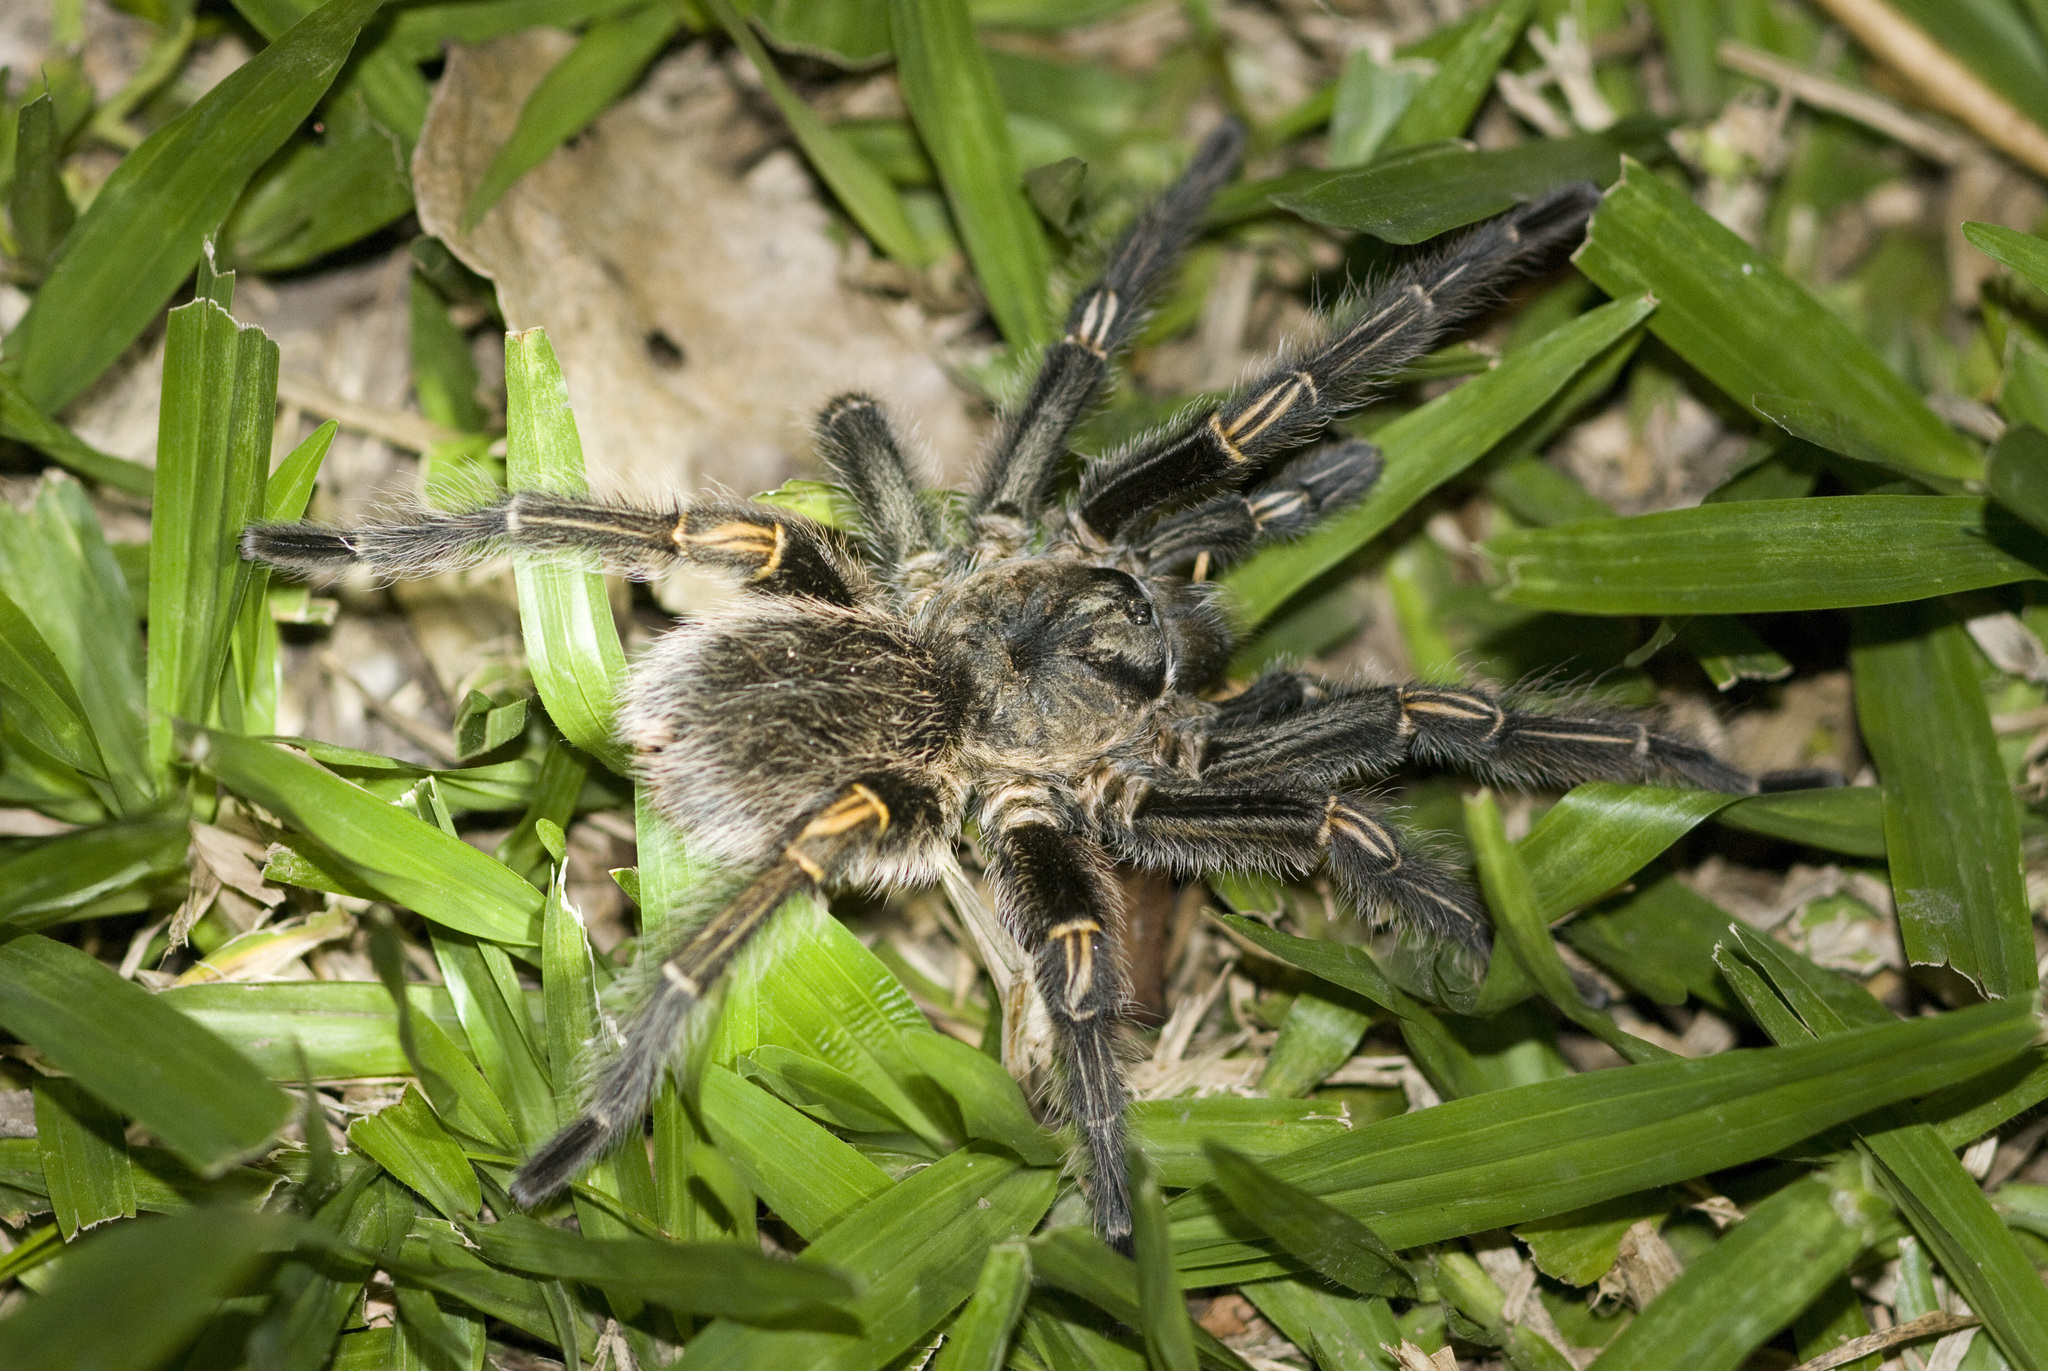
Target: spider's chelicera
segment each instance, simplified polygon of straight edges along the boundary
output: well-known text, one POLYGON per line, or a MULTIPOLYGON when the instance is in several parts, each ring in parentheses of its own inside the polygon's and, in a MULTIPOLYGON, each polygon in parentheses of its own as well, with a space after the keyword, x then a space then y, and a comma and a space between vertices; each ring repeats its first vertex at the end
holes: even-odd
POLYGON ((836 399, 819 419, 819 449, 861 516, 858 549, 812 519, 760 503, 711 499, 668 510, 526 491, 465 513, 426 512, 349 532, 293 524, 250 528, 245 555, 278 566, 326 573, 355 562, 392 577, 428 574, 495 553, 595 556, 610 569, 650 577, 683 562, 727 572, 749 591, 730 608, 678 625, 636 660, 625 688, 619 727, 661 812, 716 856, 752 874, 751 882, 668 959, 579 1116, 523 1166, 512 1192, 525 1205, 544 1200, 640 1120, 685 1020, 753 932, 792 894, 853 884, 889 887, 939 880, 972 820, 1001 916, 1029 956, 1054 1035, 1059 1102, 1085 1140, 1096 1229, 1125 1250, 1131 1233, 1117 1036, 1124 991, 1114 942, 1116 861, 1186 875, 1254 867, 1297 878, 1322 866, 1364 917, 1483 952, 1489 924, 1470 886, 1411 844, 1362 787, 1414 761, 1529 785, 1668 776, 1720 790, 1755 785, 1689 742, 1622 713, 1518 711, 1482 688, 1326 683, 1300 671, 1271 671, 1229 698, 1212 699, 1233 645, 1208 577, 1261 543, 1295 534, 1373 485, 1381 462, 1370 444, 1342 440, 1303 450, 1335 416, 1579 239, 1598 192, 1577 184, 1520 206, 1399 268, 1322 333, 1224 401, 1086 466, 1070 500, 1050 498, 1070 435, 1215 190, 1233 173, 1242 136, 1227 126, 1206 141, 1183 179, 1128 230, 1100 282, 1080 295, 955 528, 922 498, 883 410, 863 395, 836 399))

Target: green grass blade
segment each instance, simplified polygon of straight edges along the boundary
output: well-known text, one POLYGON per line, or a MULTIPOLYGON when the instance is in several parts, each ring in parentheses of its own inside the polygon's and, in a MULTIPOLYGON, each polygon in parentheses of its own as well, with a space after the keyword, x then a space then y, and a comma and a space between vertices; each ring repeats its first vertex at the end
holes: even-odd
POLYGON ((881 1168, 800 1112, 722 1066, 710 1064, 699 1079, 699 1104, 706 1131, 752 1190, 766 1199, 772 1209, 806 1239, 816 1239, 849 1213, 888 1190, 892 1184, 881 1168))
MULTIPOLYGON (((1560 1213, 1762 1157, 1856 1116, 1995 1066, 2028 1045, 2032 1020, 2021 1005, 1994 1003, 1923 1020, 1858 1030, 1822 1042, 1581 1074, 1462 1099, 1373 1124, 1275 1161, 1274 1174, 1367 1222, 1395 1249, 1560 1213)), ((1216 1214, 1221 1198, 1206 1189, 1191 1192, 1173 1205, 1176 1244, 1184 1270, 1224 1266, 1265 1257, 1260 1248, 1242 1242, 1216 1214)))
POLYGON ((1402 1262, 1371 1229, 1343 1212, 1282 1181, 1246 1157, 1212 1143, 1207 1149, 1216 1173, 1216 1185, 1241 1215, 1267 1232, 1288 1253, 1337 1284, 1364 1295, 1415 1297, 1415 1283, 1402 1262))
POLYGON ((1348 1126, 1348 1118, 1334 1102, 1326 1100, 1280 1100, 1226 1096, 1133 1102, 1129 1114, 1130 1132, 1160 1177, 1162 1187, 1187 1189, 1214 1179, 1205 1146, 1213 1141, 1261 1163, 1311 1143, 1326 1139, 1348 1126))
MULTIPOLYGON (((1048 1284, 1083 1298, 1132 1328, 1142 1326, 1141 1279, 1136 1263, 1108 1249, 1083 1229, 1055 1227, 1031 1239, 1035 1275, 1048 1284)), ((1250 1371, 1244 1360, 1205 1330, 1193 1329, 1197 1353, 1204 1364, 1225 1371, 1250 1371)))
POLYGON ((104 1371, 149 1371, 181 1348, 214 1312, 217 1301, 236 1292, 271 1259, 290 1226, 285 1217, 206 1208, 184 1216, 119 1226, 93 1237, 67 1256, 45 1292, 0 1321, 0 1362, 15 1371, 74 1371, 85 1366, 104 1371))
POLYGON ((727 0, 707 0, 710 11, 752 64, 810 163, 862 230, 888 256, 913 270, 930 265, 932 258, 927 245, 912 226, 900 197, 885 176, 842 135, 826 124, 784 80, 752 30, 727 0))
POLYGON ((1515 856, 1525 867, 1541 920, 1552 921, 1617 887, 1702 822, 1744 798, 1712 792, 1595 782, 1575 787, 1515 845, 1515 856))
POLYGON ((99 451, 77 437, 70 430, 46 417, 28 398, 14 378, 0 372, 0 435, 29 445, 79 475, 131 495, 147 497, 152 493, 155 476, 151 467, 99 451))
MULTIPOLYGON (((258 172, 222 229, 223 256, 237 267, 277 274, 304 266, 324 255, 362 240, 411 210, 414 202, 407 158, 411 140, 374 113, 368 68, 377 64, 377 48, 365 53, 331 90, 316 116, 322 128, 321 137, 297 136, 258 172)), ((420 85, 417 72, 408 72, 413 84, 420 85)))
POLYGON ((1008 1241, 990 1247, 971 1297, 948 1331, 947 1339, 932 1367, 932 1371, 1001 1371, 1012 1335, 1032 1288, 1032 1272, 1029 1246, 1008 1241))
POLYGON ((1680 1365, 1691 1371, 1733 1371, 1844 1273, 1858 1254, 1878 1236, 1874 1215, 1882 1215, 1882 1201, 1864 1191, 1816 1177, 1797 1181, 1755 1207, 1649 1305, 1601 1353, 1602 1371, 1659 1371, 1680 1365))
POLYGON ((462 230, 469 232, 519 178, 584 129, 630 87, 681 24, 681 14, 669 0, 661 1, 593 24, 540 82, 522 105, 513 133, 494 155, 463 213, 462 230))
POLYGON ((113 1219, 133 1217, 137 1210, 137 1191, 121 1117, 80 1088, 76 1080, 37 1077, 33 1083, 37 1147, 54 1214, 67 1243, 81 1230, 113 1219))
POLYGON ((747 1328, 731 1322, 716 1322, 690 1345, 689 1355, 699 1371, 736 1371, 763 1366, 800 1366, 820 1371, 875 1371, 912 1347, 971 1294, 990 1245, 1029 1234, 1052 1203, 1058 1177, 1049 1170, 1026 1169, 1000 1155, 968 1147, 916 1172, 867 1203, 810 1245, 797 1261, 837 1269, 852 1278, 859 1292, 846 1306, 862 1328, 860 1334, 747 1328))
POLYGON ((2021 863, 2018 817, 1966 632, 1942 605, 1923 604, 1858 615, 1851 658, 1859 723, 1883 784, 1885 834, 1900 929, 1908 959, 1916 963, 1949 964, 1993 996, 2029 997, 2038 983, 2021 863))
POLYGON ((250 177, 302 123, 333 79, 381 0, 332 0, 240 67, 121 161, 67 238, 35 302, 0 351, 25 397, 39 412, 53 413, 78 395, 134 341, 198 261, 204 237, 218 226, 250 177))
POLYGON ((1308 1353, 1322 1371, 1401 1371, 1392 1354, 1383 1348, 1400 1346, 1404 1335, 1385 1299, 1354 1299, 1331 1290, 1322 1281, 1290 1277, 1246 1283, 1240 1292, 1295 1345, 1308 1353))
POLYGON ((1551 937, 1527 868, 1507 840, 1498 806, 1489 790, 1464 799, 1466 826, 1476 859, 1480 881, 1502 943, 1546 998, 1567 1018, 1636 1064, 1669 1058, 1669 1052, 1623 1031, 1610 1016, 1584 1003, 1551 937))
POLYGON ((1988 463, 1986 485, 1991 495, 2002 505, 2024 520, 2037 531, 2048 533, 2048 434, 2029 424, 2018 424, 2009 429, 1992 448, 1988 463))
POLYGON ((844 1303, 854 1290, 846 1277, 822 1263, 781 1261, 725 1243, 674 1243, 636 1239, 599 1241, 517 1215, 467 1230, 489 1261, 501 1266, 572 1281, 659 1305, 675 1311, 766 1323, 814 1317, 826 1312, 818 1307, 844 1303))
POLYGON ((1469 1054, 1428 1008, 1391 983, 1365 950, 1320 939, 1299 939, 1239 915, 1220 915, 1222 924, 1280 959, 1364 997, 1396 1016, 1405 1041, 1421 1070, 1439 1090, 1451 1095, 1471 1094, 1480 1089, 1469 1054))
POLYGON ((243 598, 253 569, 238 553, 241 531, 261 515, 274 421, 279 350, 259 329, 238 327, 230 315, 210 300, 198 300, 170 313, 159 431, 158 476, 151 531, 148 669, 149 735, 152 761, 161 772, 172 762, 175 722, 210 723, 243 598))
MULTIPOLYGON (((617 693, 626 665, 601 575, 573 566, 524 563, 515 568, 524 641, 535 685, 554 723, 569 740, 616 771, 624 770, 624 753, 612 735, 617 693)), ((581 447, 560 366, 542 329, 508 335, 506 350, 507 420, 507 478, 512 489, 580 493, 587 489, 581 447)))
POLYGON ((1981 498, 1864 495, 1703 505, 1622 519, 1504 532, 1485 544, 1504 581, 1497 597, 1511 604, 1579 613, 1665 615, 1777 612, 1887 604, 2048 577, 2048 549, 2032 531, 1981 498))
POLYGON ((1139 1152, 1130 1153, 1133 1239, 1138 1280, 1140 1332, 1143 1336, 1149 1363, 1162 1371, 1197 1371, 1193 1326, 1176 1282, 1168 1223, 1157 1177, 1139 1152))
POLYGON ((456 1011, 486 1081, 506 1106, 519 1138, 528 1143, 538 1142, 558 1126, 557 1096, 541 1052, 528 1002, 518 985, 508 958, 500 946, 457 935, 436 934, 432 938, 434 951, 456 1011))
MULTIPOLYGON (((147 819, 102 824, 41 842, 0 862, 0 922, 17 930, 32 930, 67 921, 100 901, 127 892, 181 889, 187 884, 186 860, 191 838, 184 822, 147 819)), ((147 895, 136 900, 135 908, 146 907, 147 895)))
POLYGON ((1023 190, 1021 171, 987 57, 975 36, 965 0, 889 0, 899 82, 916 128, 938 171, 956 225, 998 326, 1011 347, 1021 352, 1049 341, 1054 327, 1049 291, 1050 259, 1043 229, 1023 190))
POLYGON ((299 756, 266 742, 210 731, 202 735, 204 764, 230 789, 275 813, 319 847, 322 861, 350 874, 385 898, 407 906, 445 927, 514 945, 536 944, 542 895, 514 873, 471 846, 299 756))
POLYGON ((1534 0, 1503 0, 1490 11, 1472 21, 1453 47, 1440 59, 1436 75, 1418 92, 1386 141, 1386 146, 1395 149, 1462 135, 1493 88, 1495 74, 1526 28, 1534 8, 1534 0))
POLYGON ((1886 853, 1880 789, 1860 786, 1821 789, 1754 796, 1739 800, 1714 816, 1716 822, 1724 826, 1856 856, 1881 859, 1886 853))
POLYGON ((14 231, 17 260, 33 276, 40 276, 75 221, 75 210, 59 174, 62 158, 61 142, 53 98, 47 93, 19 107, 11 183, 8 187, 7 214, 14 231))
POLYGON ((106 781, 109 773, 84 707, 60 663, 31 620, 13 600, 0 593, 0 701, 6 704, 11 725, 33 744, 92 780, 106 781))
POLYGON ((417 1087, 408 1086, 398 1102, 375 1114, 358 1119, 347 1131, 352 1148, 360 1149, 449 1218, 475 1218, 482 1202, 480 1185, 458 1142, 445 1130, 417 1087))
MULTIPOLYGON (((1666 125, 1663 120, 1628 121, 1602 133, 1537 141, 1507 149, 1479 151, 1455 143, 1439 145, 1362 169, 1287 177, 1270 195, 1270 203, 1328 227, 1365 232, 1390 243, 1413 244, 1506 210, 1523 201, 1573 181, 1591 180, 1605 186, 1619 178, 1623 157, 1656 157, 1666 125)), ((1233 205, 1259 189, 1256 183, 1240 188, 1219 213, 1231 214, 1233 205)))
POLYGON ((1966 222, 1961 225, 1962 235, 1976 248, 2025 277, 2043 290, 2048 290, 2048 242, 2017 230, 1987 223, 1966 222))
POLYGON ((214 1176, 266 1145, 289 1116, 292 1101, 239 1053, 218 1038, 81 951, 31 933, 0 945, 0 1023, 107 1105, 138 1121, 202 1176, 214 1176))
POLYGON ((1470 466, 1556 395, 1579 371, 1649 317, 1656 306, 1647 298, 1634 296, 1591 311, 1503 361, 1501 365, 1389 424, 1374 436, 1386 460, 1386 470, 1372 490, 1355 505, 1327 519, 1304 538, 1256 553, 1223 577, 1234 622, 1245 628, 1263 621, 1294 594, 1381 533, 1432 490, 1470 466))
POLYGON ((1370 1015, 1353 1005, 1304 991, 1289 1008, 1257 1083, 1259 1093, 1270 1098, 1296 1098, 1305 1095, 1352 1055, 1370 1023, 1370 1015))
POLYGON ((1983 462, 1849 327, 1763 256, 1696 206, 1686 194, 1638 164, 1631 164, 1593 218, 1586 243, 1573 258, 1581 270, 1612 295, 1648 291, 1660 304, 1650 330, 1744 407, 1758 394, 1791 396, 1851 417, 1870 445, 1890 455, 1892 465, 1948 481, 1981 479, 1983 462))

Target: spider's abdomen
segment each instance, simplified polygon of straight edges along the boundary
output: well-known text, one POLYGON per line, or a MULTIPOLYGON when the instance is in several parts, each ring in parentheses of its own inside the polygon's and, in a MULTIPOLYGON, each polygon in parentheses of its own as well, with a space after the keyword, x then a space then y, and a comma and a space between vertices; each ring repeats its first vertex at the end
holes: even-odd
MULTIPOLYGON (((960 787, 950 774, 966 692, 949 665, 899 621, 876 613, 811 605, 787 608, 754 606, 682 625, 666 635, 635 663, 624 693, 619 727, 664 815, 726 860, 752 864, 779 855, 794 817, 807 813, 852 783, 882 772, 923 780, 957 812, 960 787)), ((919 827, 946 828, 950 816, 921 816, 919 827)))

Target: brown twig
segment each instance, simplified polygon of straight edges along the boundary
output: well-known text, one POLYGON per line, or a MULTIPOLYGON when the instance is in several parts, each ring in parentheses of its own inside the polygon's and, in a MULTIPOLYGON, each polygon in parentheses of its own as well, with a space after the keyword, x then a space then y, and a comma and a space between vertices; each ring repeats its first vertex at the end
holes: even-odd
POLYGON ((1903 76, 1929 106, 1953 116, 1993 146, 2039 174, 2048 175, 2048 134, 1923 31, 1880 0, 1818 0, 1818 4, 1853 34, 1864 47, 1903 76))

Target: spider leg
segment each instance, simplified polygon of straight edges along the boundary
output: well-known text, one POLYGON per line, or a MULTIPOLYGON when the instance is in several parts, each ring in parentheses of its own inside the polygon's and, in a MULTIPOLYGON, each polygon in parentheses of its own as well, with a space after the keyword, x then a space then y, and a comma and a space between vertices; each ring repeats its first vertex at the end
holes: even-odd
POLYGON ((1433 346, 1445 333, 1498 298, 1505 284, 1551 258, 1556 249, 1578 237, 1599 196, 1592 185, 1580 182, 1530 202, 1462 234, 1447 248, 1403 266, 1360 304, 1331 336, 1309 351, 1283 358, 1274 368, 1215 407, 1093 464, 1083 472, 1077 512, 1090 531, 1113 539, 1137 518, 1220 484, 1239 484, 1258 471, 1263 460, 1304 440, 1331 419, 1362 404, 1375 380, 1397 371, 1433 346))
POLYGON ((1034 963, 1034 978, 1053 1025, 1063 1112, 1082 1134, 1092 1168, 1091 1196, 1095 1229, 1107 1244, 1129 1255, 1132 1234, 1125 1138, 1126 1093, 1115 1051, 1125 995, 1111 930, 1118 906, 1107 879, 1107 861, 1096 843, 1053 822, 1042 808, 1009 808, 985 825, 983 843, 989 858, 987 873, 1002 917, 1034 963))
POLYGON ((1322 515, 1361 496, 1375 484, 1384 465, 1377 447, 1356 439, 1327 444, 1291 462, 1274 477, 1249 493, 1229 492, 1171 515, 1150 527, 1134 551, 1153 574, 1187 575, 1200 582, 1263 543, 1292 537, 1307 531, 1322 515))
POLYGON ((582 1112, 547 1141, 515 1174, 510 1191, 516 1202, 530 1209, 561 1190, 583 1169, 639 1123, 688 1018, 744 946, 788 898, 826 886, 856 858, 885 841, 898 841, 927 832, 938 811, 937 797, 921 782, 879 773, 850 784, 794 828, 783 855, 698 930, 650 976, 647 999, 626 1031, 624 1044, 597 1074, 582 1112))
POLYGON ((940 546, 940 530, 934 513, 921 498, 883 407, 870 396, 851 393, 834 399, 820 414, 817 425, 818 449, 823 460, 860 509, 869 543, 883 564, 896 569, 910 558, 940 546))
POLYGON ((1266 788, 1226 788, 1194 783, 1153 786, 1132 806, 1104 806, 1096 816, 1110 851, 1120 859, 1189 876, 1250 865, 1290 877, 1304 876, 1326 860, 1333 882, 1373 924, 1391 923, 1431 940, 1468 947, 1483 955, 1490 942, 1490 924, 1473 890, 1434 858, 1412 846, 1364 794, 1342 791, 1312 792, 1278 782, 1266 788))
POLYGON ((684 562, 723 572, 758 592, 811 597, 838 604, 853 604, 865 585, 862 571, 821 524, 792 512, 746 501, 704 500, 683 508, 657 509, 528 490, 462 513, 417 509, 400 519, 342 531, 310 524, 255 524, 242 533, 242 556, 268 565, 317 574, 333 573, 355 563, 392 578, 425 576, 460 568, 501 552, 543 557, 594 557, 609 570, 648 579, 684 562))
POLYGON ((1578 705, 1554 713, 1513 709, 1487 690, 1416 683, 1380 686, 1334 686, 1297 672, 1275 672, 1223 706, 1199 731, 1200 772, 1205 781, 1219 785, 1258 785, 1280 776, 1313 778, 1313 783, 1336 784, 1356 777, 1387 775, 1408 760, 1455 769, 1511 785, 1561 788, 1592 780, 1639 782, 1668 779, 1730 793, 1753 793, 1758 783, 1689 740, 1627 713, 1578 705))
POLYGON ((1100 281, 1081 294, 1070 309, 1064 337, 1047 351, 1026 402, 1005 431, 974 503, 973 513, 1027 523, 1037 518, 1072 427, 1093 402, 1112 356, 1129 338, 1176 257, 1195 234, 1208 201, 1233 173, 1245 139, 1242 128, 1228 122, 1208 136, 1181 179, 1124 234, 1100 281))

